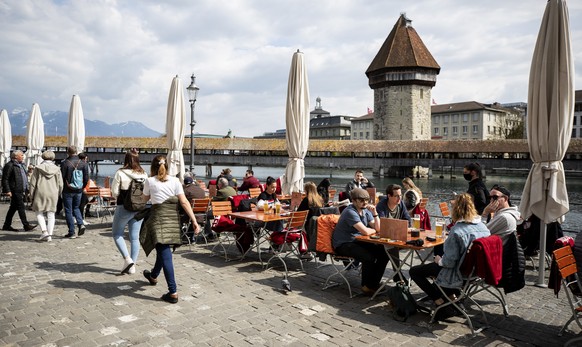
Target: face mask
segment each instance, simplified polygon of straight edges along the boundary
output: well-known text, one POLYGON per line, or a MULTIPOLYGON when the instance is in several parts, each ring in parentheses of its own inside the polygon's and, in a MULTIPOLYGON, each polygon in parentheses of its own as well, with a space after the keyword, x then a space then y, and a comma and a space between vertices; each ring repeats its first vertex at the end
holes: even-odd
POLYGON ((468 181, 471 181, 472 179, 472 175, 470 173, 467 173, 463 174, 464 179, 468 181))

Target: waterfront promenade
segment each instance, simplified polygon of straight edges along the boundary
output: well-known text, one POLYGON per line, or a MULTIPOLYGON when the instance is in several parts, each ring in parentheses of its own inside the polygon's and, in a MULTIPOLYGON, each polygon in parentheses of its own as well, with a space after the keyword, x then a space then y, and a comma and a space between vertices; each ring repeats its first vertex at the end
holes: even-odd
MULTIPOLYGON (((420 312, 404 323, 395 321, 383 295, 369 303, 368 297, 359 296, 350 300, 345 285, 322 292, 321 288, 330 267, 316 267, 314 262, 307 263, 305 273, 291 271, 290 281, 293 291, 287 294, 280 290, 282 272, 275 270, 263 270, 253 253, 248 260, 227 262, 222 257, 210 257, 210 246, 180 247, 175 253, 174 258, 180 301, 173 306, 158 299, 167 289, 162 275, 157 286, 148 285, 141 272, 152 267, 154 254, 147 258, 141 251, 136 274, 118 276, 122 260, 111 239, 110 222, 102 223, 96 218, 88 218, 90 223, 84 236, 71 240, 58 237, 65 234, 65 221, 58 218, 56 235, 51 243, 34 242, 40 232, 0 232, 0 346, 9 346, 327 346, 446 346, 560 346, 575 335, 570 332, 559 338, 556 333, 570 314, 563 291, 557 299, 551 290, 530 285, 537 275, 528 263, 527 277, 528 285, 521 291, 508 295, 510 317, 505 319, 500 308, 485 293, 481 296, 491 327, 474 338, 461 318, 451 318, 449 323, 428 325, 428 316, 420 312)), ((359 290, 358 274, 354 271, 350 277, 352 285, 359 290)), ((4 218, 8 205, 0 203, 0 218, 4 218)), ((413 293, 420 296, 419 289, 413 285, 413 293)), ((573 324, 572 328, 577 334, 581 331, 573 324)), ((28 210, 29 219, 34 220, 32 212, 28 210)), ((22 227, 15 220, 14 227, 22 227)))

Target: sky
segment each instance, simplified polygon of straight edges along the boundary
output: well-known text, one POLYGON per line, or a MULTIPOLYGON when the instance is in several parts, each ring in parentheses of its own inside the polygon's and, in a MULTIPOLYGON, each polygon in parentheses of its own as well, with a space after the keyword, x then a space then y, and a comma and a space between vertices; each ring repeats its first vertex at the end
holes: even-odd
MULTIPOLYGON (((322 107, 333 115, 362 116, 373 106, 373 92, 364 73, 403 11, 441 68, 431 95, 436 103, 441 104, 474 100, 483 103, 527 102, 529 70, 546 0, 500 0, 478 1, 454 0, 222 0, 0 0, 0 109, 30 109, 33 102, 39 103, 42 112, 69 110, 72 94, 80 95, 85 118, 110 123, 138 121, 164 134, 168 96, 172 79, 177 74, 186 88, 193 73, 200 89, 195 106, 196 133, 226 134, 230 128, 235 136, 248 137, 285 128, 285 109, 288 77, 293 53, 298 49, 304 53, 310 88, 310 109, 314 109, 317 97, 321 97, 322 107)), ((576 67, 575 87, 582 90, 582 1, 569 0, 568 4, 572 45, 576 67)), ((187 121, 189 125, 190 107, 186 105, 187 121)))

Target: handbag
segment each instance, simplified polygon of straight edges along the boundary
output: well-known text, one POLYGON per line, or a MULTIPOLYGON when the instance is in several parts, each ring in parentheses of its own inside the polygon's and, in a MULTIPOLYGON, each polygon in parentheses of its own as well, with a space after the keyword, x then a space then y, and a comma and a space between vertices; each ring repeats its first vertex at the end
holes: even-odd
POLYGON ((230 231, 238 227, 233 220, 228 217, 228 216, 223 215, 218 218, 214 218, 211 228, 212 230, 218 233, 228 231, 230 231))
POLYGON ((402 322, 406 321, 408 317, 416 313, 418 308, 416 302, 411 294, 409 290, 409 286, 404 282, 399 282, 393 287, 389 288, 387 292, 389 299, 390 303, 393 308, 393 318, 398 321, 402 322))

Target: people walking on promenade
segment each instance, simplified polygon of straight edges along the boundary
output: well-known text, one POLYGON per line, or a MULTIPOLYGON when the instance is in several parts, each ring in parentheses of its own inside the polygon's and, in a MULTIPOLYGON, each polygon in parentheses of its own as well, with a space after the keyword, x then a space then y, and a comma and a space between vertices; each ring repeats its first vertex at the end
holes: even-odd
POLYGON ((55 213, 57 206, 57 202, 63 190, 63 182, 60 168, 54 163, 55 155, 53 151, 47 150, 42 155, 43 162, 35 167, 31 176, 30 185, 30 195, 32 198, 32 210, 37 212, 37 220, 42 232, 38 241, 43 241, 50 242, 54 231, 55 221, 55 213), (46 212, 46 220, 44 215, 46 212))
POLYGON ((481 166, 477 163, 471 163, 464 166, 463 175, 465 180, 469 181, 469 186, 467 192, 473 197, 474 205, 476 209, 478 214, 481 215, 486 206, 489 204, 489 193, 482 179, 482 171, 481 166))
POLYGON ((78 228, 78 236, 84 235, 86 229, 83 222, 83 217, 80 208, 82 194, 83 188, 87 185, 89 178, 88 168, 85 162, 77 157, 77 147, 71 146, 67 148, 68 157, 61 163, 61 172, 64 183, 62 196, 68 230, 68 233, 63 237, 68 238, 76 238, 75 227, 75 221, 78 228), (82 182, 77 182, 73 178, 78 176, 73 171, 81 171, 82 182))
POLYGON ((156 260, 152 271, 144 270, 143 275, 151 285, 156 285, 158 276, 163 269, 169 292, 165 294, 160 299, 170 303, 178 303, 177 285, 175 280, 172 253, 172 248, 181 245, 180 218, 177 204, 181 206, 192 222, 195 236, 200 232, 200 228, 193 213, 191 206, 184 194, 182 186, 178 178, 167 175, 166 156, 158 155, 152 160, 150 176, 144 183, 144 199, 149 199, 152 204, 142 225, 142 229, 140 233, 140 242, 147 257, 154 248, 156 252, 156 260))
POLYGON ((114 213, 112 227, 112 236, 115 244, 123 258, 123 264, 121 270, 121 274, 132 274, 136 272, 136 264, 140 249, 139 236, 139 232, 143 221, 134 219, 137 212, 128 210, 124 205, 125 198, 130 192, 131 184, 134 179, 145 181, 148 177, 139 163, 139 153, 135 150, 130 150, 125 155, 123 167, 117 170, 112 181, 111 190, 112 194, 117 200, 117 206, 114 213), (127 225, 129 237, 131 254, 129 253, 124 239, 124 230, 127 225))
POLYGON ((6 231, 19 231, 12 226, 12 220, 15 213, 17 212, 23 225, 24 230, 27 231, 33 230, 37 225, 28 223, 25 211, 25 197, 28 190, 28 180, 27 173, 24 166, 24 154, 21 150, 16 150, 11 153, 11 160, 4 165, 2 172, 2 191, 6 196, 10 197, 10 206, 7 212, 5 220, 2 229, 6 231))

